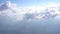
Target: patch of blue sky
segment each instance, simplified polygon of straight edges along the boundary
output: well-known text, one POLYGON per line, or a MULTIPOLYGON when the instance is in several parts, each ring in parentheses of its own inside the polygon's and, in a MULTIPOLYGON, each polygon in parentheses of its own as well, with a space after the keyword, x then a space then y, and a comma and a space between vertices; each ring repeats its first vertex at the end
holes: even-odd
POLYGON ((60 4, 60 0, 0 0, 0 3, 3 3, 7 1, 10 1, 17 4, 18 6, 23 7, 34 6, 44 6, 51 3, 56 3, 60 4))

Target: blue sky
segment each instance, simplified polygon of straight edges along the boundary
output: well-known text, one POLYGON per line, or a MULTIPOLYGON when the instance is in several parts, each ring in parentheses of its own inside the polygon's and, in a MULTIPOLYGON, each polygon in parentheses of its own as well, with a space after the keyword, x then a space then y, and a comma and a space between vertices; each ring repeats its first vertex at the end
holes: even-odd
MULTIPOLYGON (((33 6, 43 6, 48 4, 49 3, 60 3, 60 0, 9 0, 14 3, 15 3, 19 6, 22 7, 33 6)), ((8 0, 0 0, 0 3, 3 3, 7 1, 8 0)))

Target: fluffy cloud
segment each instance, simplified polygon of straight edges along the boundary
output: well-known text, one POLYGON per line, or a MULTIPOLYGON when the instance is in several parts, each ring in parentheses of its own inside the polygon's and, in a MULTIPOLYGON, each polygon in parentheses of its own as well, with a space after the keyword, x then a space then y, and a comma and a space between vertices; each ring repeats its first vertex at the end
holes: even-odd
POLYGON ((24 10, 20 9, 16 7, 16 4, 14 4, 9 1, 7 1, 7 2, 1 5, 0 8, 0 15, 5 16, 12 17, 10 18, 18 19, 22 20, 23 18, 24 13, 25 14, 24 10))
POLYGON ((19 21, 27 19, 25 20, 27 20, 40 19, 38 20, 45 19, 56 18, 58 17, 55 17, 59 15, 60 17, 60 10, 59 6, 51 6, 44 8, 35 7, 35 6, 24 8, 26 9, 17 8, 16 4, 12 3, 9 1, 7 1, 7 2, 1 5, 0 6, 0 15, 5 16, 7 16, 15 20, 19 20, 19 21))

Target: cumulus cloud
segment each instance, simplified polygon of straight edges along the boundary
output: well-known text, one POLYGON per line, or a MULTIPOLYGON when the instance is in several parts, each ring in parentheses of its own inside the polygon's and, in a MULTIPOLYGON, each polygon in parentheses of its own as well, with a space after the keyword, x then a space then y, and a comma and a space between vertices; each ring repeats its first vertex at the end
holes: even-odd
POLYGON ((9 1, 7 1, 7 2, 1 5, 0 8, 0 15, 5 16, 7 16, 13 18, 22 20, 24 13, 25 13, 24 10, 20 9, 16 7, 16 4, 12 3, 9 1))
POLYGON ((60 16, 60 10, 59 6, 50 6, 43 9, 43 8, 36 7, 34 6, 25 8, 25 9, 18 8, 16 5, 16 4, 10 2, 10 1, 6 1, 8 2, 2 4, 1 6, 0 4, 0 17, 2 15, 3 16, 7 16, 15 20, 20 20, 18 21, 24 20, 26 20, 24 19, 31 21, 29 20, 37 19, 42 20, 40 19, 45 19, 56 18, 57 14, 58 15, 60 16))

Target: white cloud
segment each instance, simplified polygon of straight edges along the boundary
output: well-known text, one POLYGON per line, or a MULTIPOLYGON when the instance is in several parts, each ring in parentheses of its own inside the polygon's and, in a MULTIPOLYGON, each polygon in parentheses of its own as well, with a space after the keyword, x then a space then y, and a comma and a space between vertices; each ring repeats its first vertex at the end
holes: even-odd
POLYGON ((23 14, 25 13, 20 9, 16 7, 16 4, 11 3, 10 1, 6 2, 6 3, 1 5, 0 8, 2 11, 0 11, 0 15, 3 15, 3 16, 8 16, 16 19, 22 19, 23 18, 23 14), (5 7, 5 8, 4 7, 5 7), (2 8, 2 9, 1 8, 2 8))
MULTIPOLYGON (((7 16, 16 20, 20 20, 21 21, 21 20, 24 20, 26 18, 29 21, 33 19, 39 19, 40 20, 40 19, 44 19, 44 18, 53 18, 54 15, 56 14, 60 14, 60 11, 57 10, 59 9, 57 5, 52 7, 50 6, 50 7, 42 7, 41 9, 40 7, 31 6, 24 9, 22 8, 22 9, 21 8, 18 8, 16 7, 16 4, 12 3, 9 1, 3 4, 0 6, 0 15, 2 15, 2 16, 7 16), (26 16, 26 14, 29 14, 26 16), (27 17, 27 16, 29 16, 27 17), (4 7, 5 7, 5 8, 4 7), (28 18, 28 19, 27 18, 28 18)), ((55 17, 56 17, 56 16, 55 17)))

